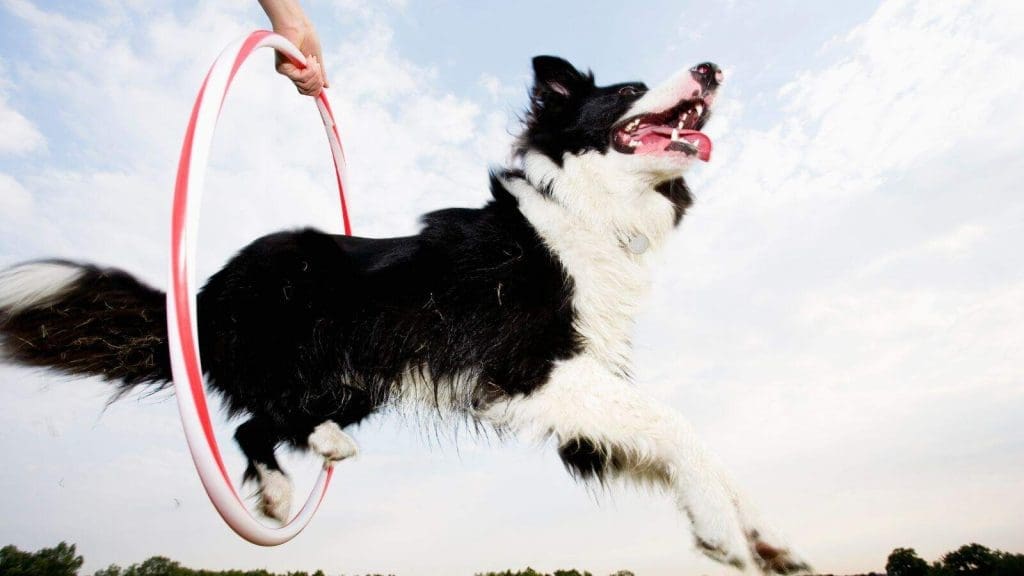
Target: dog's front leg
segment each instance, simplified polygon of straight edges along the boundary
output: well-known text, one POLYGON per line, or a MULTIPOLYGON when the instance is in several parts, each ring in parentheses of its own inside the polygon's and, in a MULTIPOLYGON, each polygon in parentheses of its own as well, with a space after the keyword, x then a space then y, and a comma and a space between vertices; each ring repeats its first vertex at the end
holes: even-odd
POLYGON ((500 428, 517 430, 539 438, 554 437, 558 443, 560 455, 570 469, 580 477, 617 477, 640 482, 654 482, 668 488, 679 510, 689 517, 698 549, 715 560, 741 568, 756 566, 765 571, 787 573, 803 569, 807 566, 785 547, 775 542, 765 543, 761 537, 766 531, 750 524, 754 513, 747 509, 717 464, 696 439, 688 423, 675 411, 645 396, 630 382, 604 367, 600 362, 583 356, 559 364, 545 386, 531 394, 499 402, 489 407, 481 416, 500 428))

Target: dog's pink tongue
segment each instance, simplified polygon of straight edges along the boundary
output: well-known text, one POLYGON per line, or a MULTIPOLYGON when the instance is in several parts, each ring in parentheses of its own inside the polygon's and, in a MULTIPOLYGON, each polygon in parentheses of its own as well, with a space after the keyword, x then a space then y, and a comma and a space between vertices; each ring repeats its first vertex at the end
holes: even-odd
POLYGON ((701 160, 707 163, 710 159, 713 146, 710 138, 702 132, 695 130, 679 130, 679 137, 697 147, 697 157, 701 160))

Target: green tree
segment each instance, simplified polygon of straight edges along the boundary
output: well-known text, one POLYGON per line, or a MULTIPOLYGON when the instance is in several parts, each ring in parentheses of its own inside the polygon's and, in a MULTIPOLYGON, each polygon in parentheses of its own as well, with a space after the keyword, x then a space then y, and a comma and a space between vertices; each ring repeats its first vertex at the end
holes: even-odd
POLYGON ((101 569, 96 571, 92 576, 123 576, 123 571, 121 567, 115 564, 111 564, 106 568, 101 569))
POLYGON ((571 569, 569 570, 555 570, 552 576, 592 576, 592 574, 585 571, 581 573, 581 572, 575 569, 571 569))
POLYGON ((885 567, 887 576, 924 576, 928 573, 929 569, 928 563, 919 557, 914 549, 910 548, 895 548, 888 557, 887 562, 885 567))
POLYGON ((179 563, 168 558, 160 556, 155 556, 146 560, 139 564, 134 564, 128 567, 123 574, 123 576, 192 576, 192 571, 186 568, 181 567, 179 563))
POLYGON ((0 549, 0 573, 4 576, 77 576, 77 572, 83 563, 83 558, 76 554, 76 546, 61 542, 54 548, 44 548, 34 553, 22 551, 10 545, 0 549))
POLYGON ((1024 554, 1015 554, 998 551, 996 553, 997 559, 994 571, 992 576, 1019 576, 1024 574, 1024 554))
POLYGON ((990 576, 994 571, 998 558, 997 554, 985 546, 975 543, 971 543, 945 555, 942 559, 942 565, 946 572, 958 576, 990 576))

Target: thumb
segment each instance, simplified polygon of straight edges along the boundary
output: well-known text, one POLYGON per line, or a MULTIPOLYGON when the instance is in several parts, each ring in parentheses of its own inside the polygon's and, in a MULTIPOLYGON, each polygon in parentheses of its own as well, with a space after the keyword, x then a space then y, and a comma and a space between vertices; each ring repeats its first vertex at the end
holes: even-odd
POLYGON ((327 85, 326 76, 320 58, 317 54, 311 54, 307 56, 307 64, 314 72, 316 76, 318 76, 321 82, 321 86, 324 87, 327 85))

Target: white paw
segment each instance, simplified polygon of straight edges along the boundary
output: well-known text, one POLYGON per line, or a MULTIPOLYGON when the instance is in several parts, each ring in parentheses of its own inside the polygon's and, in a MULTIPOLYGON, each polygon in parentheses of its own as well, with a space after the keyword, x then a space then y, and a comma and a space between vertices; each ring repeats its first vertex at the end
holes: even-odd
POLYGON ((751 506, 739 494, 734 494, 738 514, 744 529, 754 561, 763 573, 786 574, 811 572, 811 566, 763 522, 755 508, 751 506))
POLYGON ((316 427, 308 438, 308 445, 315 452, 320 455, 329 463, 343 460, 355 456, 358 452, 358 448, 354 440, 348 435, 333 421, 325 421, 316 427))
POLYGON ((292 483, 281 471, 268 469, 265 465, 257 464, 256 468, 259 479, 259 512, 283 524, 287 523, 290 517, 292 493, 292 483))
POLYGON ((720 485, 716 484, 712 486, 704 485, 701 490, 690 494, 686 501, 680 503, 687 512, 692 524, 693 533, 698 550, 715 561, 745 570, 754 566, 751 549, 740 521, 734 504, 728 493, 720 485))
POLYGON ((801 573, 808 574, 813 571, 810 565, 793 551, 783 547, 775 547, 753 538, 752 543, 755 554, 755 559, 762 572, 776 574, 790 574, 801 573))
POLYGON ((754 559, 760 569, 765 573, 783 574, 802 573, 811 573, 811 568, 809 564, 788 546, 768 531, 748 528, 747 533, 750 549, 752 550, 754 559))

